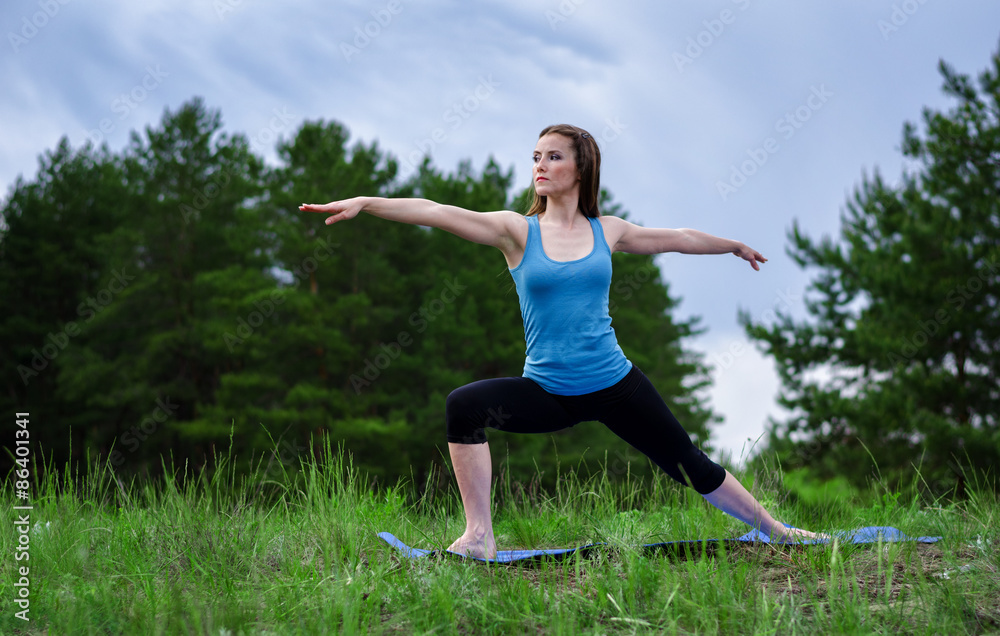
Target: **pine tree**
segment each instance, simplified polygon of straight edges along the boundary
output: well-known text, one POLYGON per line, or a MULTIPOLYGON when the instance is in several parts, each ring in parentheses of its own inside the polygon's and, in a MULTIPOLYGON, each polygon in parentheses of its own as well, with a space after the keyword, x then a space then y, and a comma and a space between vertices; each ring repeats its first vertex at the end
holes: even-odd
POLYGON ((186 456, 204 458, 211 449, 197 445, 199 405, 213 401, 221 368, 227 363, 222 354, 224 332, 212 320, 213 303, 249 289, 266 292, 269 260, 268 238, 261 228, 253 202, 261 193, 262 162, 250 150, 246 137, 225 135, 221 130, 221 115, 195 99, 173 112, 166 111, 159 127, 148 127, 143 135, 134 132, 122 158, 127 194, 115 205, 125 216, 121 225, 103 237, 109 266, 128 273, 128 284, 86 327, 77 345, 60 358, 60 393, 79 406, 76 424, 101 432, 94 444, 118 466, 147 459, 157 467, 160 455, 185 442, 196 444, 186 448, 186 456))
POLYGON ((7 310, 0 319, 0 358, 4 376, 0 402, 7 412, 30 412, 33 439, 38 440, 42 452, 60 467, 73 455, 78 460, 87 446, 101 438, 100 429, 72 426, 78 419, 80 407, 59 391, 60 364, 81 347, 81 335, 124 287, 134 272, 118 269, 108 260, 105 236, 123 223, 124 215, 120 205, 126 194, 122 163, 105 148, 97 149, 90 145, 74 150, 63 137, 54 150, 42 155, 37 175, 30 182, 18 177, 3 205, 0 241, 0 296, 7 302, 7 310))
POLYGON ((945 93, 958 103, 950 112, 923 111, 924 136, 910 123, 904 127, 902 153, 917 166, 894 187, 877 174, 863 179, 842 217, 841 241, 811 241, 796 224, 790 232, 790 253, 800 266, 820 269, 806 307, 812 319, 798 324, 785 314, 773 325, 750 324, 744 315, 748 334, 762 342, 777 363, 783 387, 780 403, 793 413, 789 420, 772 425, 770 440, 789 466, 807 466, 824 477, 842 474, 861 482, 876 474, 893 482, 908 482, 918 466, 924 482, 936 492, 960 485, 964 468, 987 469, 1000 461, 1000 395, 998 373, 1000 337, 1000 56, 993 56, 991 67, 979 77, 979 90, 971 79, 940 63, 945 93))

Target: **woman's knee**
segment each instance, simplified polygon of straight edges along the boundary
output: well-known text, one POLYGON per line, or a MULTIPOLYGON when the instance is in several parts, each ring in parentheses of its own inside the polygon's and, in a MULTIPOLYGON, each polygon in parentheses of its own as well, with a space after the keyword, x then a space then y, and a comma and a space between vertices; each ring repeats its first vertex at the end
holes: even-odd
POLYGON ((446 399, 446 415, 450 416, 453 413, 457 413, 462 411, 467 407, 468 401, 469 385, 465 385, 452 390, 448 395, 446 399))
POLYGON ((446 398, 446 428, 447 438, 450 443, 471 444, 483 443, 487 441, 484 426, 477 425, 476 417, 477 405, 476 392, 472 385, 466 385, 453 390, 446 398))
POLYGON ((726 469, 710 458, 700 449, 693 447, 680 464, 685 476, 684 484, 691 486, 697 492, 703 495, 714 491, 723 483, 726 473, 726 469))

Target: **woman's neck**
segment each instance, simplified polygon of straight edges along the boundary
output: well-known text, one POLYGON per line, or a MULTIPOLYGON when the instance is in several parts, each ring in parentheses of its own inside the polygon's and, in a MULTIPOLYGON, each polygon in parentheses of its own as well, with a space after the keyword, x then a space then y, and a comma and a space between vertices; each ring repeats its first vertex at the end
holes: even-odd
POLYGON ((553 223, 560 226, 565 226, 572 227, 575 222, 583 215, 579 210, 579 200, 578 196, 569 196, 565 197, 548 197, 546 200, 546 208, 543 216, 547 219, 547 223, 553 223))

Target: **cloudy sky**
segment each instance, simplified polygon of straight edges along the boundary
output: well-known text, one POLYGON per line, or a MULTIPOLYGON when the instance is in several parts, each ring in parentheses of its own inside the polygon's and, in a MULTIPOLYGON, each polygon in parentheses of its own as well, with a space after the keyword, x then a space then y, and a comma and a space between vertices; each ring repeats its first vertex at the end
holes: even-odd
POLYGON ((772 363, 758 353, 737 324, 739 307, 764 320, 777 308, 804 317, 803 295, 810 278, 785 255, 786 233, 794 219, 812 236, 837 233, 843 205, 864 174, 876 170, 895 183, 905 166, 899 151, 903 122, 919 120, 923 107, 948 109, 937 67, 941 58, 963 73, 981 73, 1000 44, 1000 4, 993 0, 844 0, 834 3, 740 0, 681 2, 582 0, 427 1, 405 0, 269 3, 251 0, 150 1, 10 0, 0 7, 5 42, 0 47, 5 90, 0 102, 0 181, 6 190, 18 176, 34 177, 38 156, 65 135, 75 147, 91 139, 121 150, 130 131, 159 122, 165 108, 175 109, 197 94, 222 112, 227 130, 247 133, 260 153, 274 161, 273 141, 306 120, 336 120, 347 126, 356 140, 373 141, 400 159, 406 173, 425 151, 445 171, 467 158, 479 169, 490 156, 514 170, 519 187, 529 185, 531 151, 541 127, 564 121, 587 128, 601 141, 604 169, 602 183, 635 221, 647 226, 692 227, 748 243, 770 259, 759 273, 732 257, 665 255, 658 261, 674 295, 682 298, 679 316, 700 316, 708 332, 689 343, 715 366, 712 404, 726 422, 715 430, 716 443, 739 457, 762 432, 768 416, 782 417, 774 399, 778 386, 772 363))

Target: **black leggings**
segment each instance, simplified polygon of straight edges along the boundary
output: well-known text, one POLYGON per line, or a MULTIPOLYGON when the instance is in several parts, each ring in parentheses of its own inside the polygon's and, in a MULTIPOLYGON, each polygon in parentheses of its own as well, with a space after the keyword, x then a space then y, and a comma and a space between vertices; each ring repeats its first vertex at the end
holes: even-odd
POLYGON ((717 489, 725 480, 726 470, 696 447, 646 376, 634 365, 628 374, 614 386, 581 396, 562 396, 548 393, 532 380, 520 376, 482 380, 460 387, 449 394, 446 405, 447 438, 450 443, 481 444, 487 441, 485 427, 516 433, 547 433, 561 430, 581 422, 595 420, 604 423, 610 430, 644 454, 680 483, 692 486, 699 494, 707 494, 717 489))

